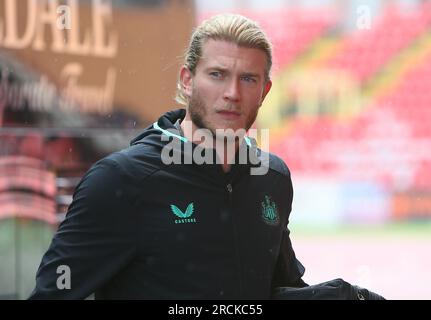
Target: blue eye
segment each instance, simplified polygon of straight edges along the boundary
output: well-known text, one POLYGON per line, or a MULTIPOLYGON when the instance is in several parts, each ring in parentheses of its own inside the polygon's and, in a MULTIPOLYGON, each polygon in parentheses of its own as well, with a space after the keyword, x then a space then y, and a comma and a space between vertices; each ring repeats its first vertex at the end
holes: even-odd
POLYGON ((211 77, 216 78, 220 78, 222 77, 222 73, 218 71, 214 71, 209 73, 211 77))
POLYGON ((255 83, 256 81, 256 79, 252 77, 248 76, 245 76, 241 78, 247 82, 250 82, 255 83))

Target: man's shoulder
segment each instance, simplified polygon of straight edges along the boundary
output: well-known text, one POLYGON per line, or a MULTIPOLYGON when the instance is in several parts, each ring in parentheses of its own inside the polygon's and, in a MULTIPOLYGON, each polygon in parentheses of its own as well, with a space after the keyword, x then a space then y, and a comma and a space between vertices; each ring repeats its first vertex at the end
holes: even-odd
POLYGON ((160 154, 141 144, 139 145, 133 145, 121 150, 112 153, 95 162, 90 170, 96 168, 109 172, 112 174, 118 174, 129 179, 143 178, 146 176, 150 175, 156 171, 161 169, 163 165, 160 159, 160 154))
POLYGON ((290 171, 285 161, 278 156, 270 152, 266 152, 262 150, 258 150, 260 151, 260 158, 264 165, 268 167, 271 170, 288 178, 290 178, 290 171))

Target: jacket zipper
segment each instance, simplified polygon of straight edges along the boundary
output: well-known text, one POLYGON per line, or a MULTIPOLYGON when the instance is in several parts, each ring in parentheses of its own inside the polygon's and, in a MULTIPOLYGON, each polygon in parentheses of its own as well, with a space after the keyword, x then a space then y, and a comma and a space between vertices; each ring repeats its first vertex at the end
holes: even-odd
POLYGON ((237 227, 237 217, 235 212, 233 212, 232 207, 232 193, 233 191, 232 182, 231 182, 227 184, 226 188, 228 192, 229 198, 229 211, 231 212, 233 221, 234 241, 236 259, 236 263, 238 272, 239 282, 239 298, 243 298, 243 293, 242 272, 242 267, 241 258, 239 250, 239 237, 237 227))

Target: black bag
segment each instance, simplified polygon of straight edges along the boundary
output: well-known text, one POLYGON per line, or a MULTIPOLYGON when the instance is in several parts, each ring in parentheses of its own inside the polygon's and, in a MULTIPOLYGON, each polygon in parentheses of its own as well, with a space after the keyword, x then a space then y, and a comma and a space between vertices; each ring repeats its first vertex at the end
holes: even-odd
POLYGON ((349 283, 339 278, 336 279, 310 286, 300 288, 290 287, 276 287, 272 294, 272 299, 279 300, 385 300, 383 297, 366 289, 349 283))

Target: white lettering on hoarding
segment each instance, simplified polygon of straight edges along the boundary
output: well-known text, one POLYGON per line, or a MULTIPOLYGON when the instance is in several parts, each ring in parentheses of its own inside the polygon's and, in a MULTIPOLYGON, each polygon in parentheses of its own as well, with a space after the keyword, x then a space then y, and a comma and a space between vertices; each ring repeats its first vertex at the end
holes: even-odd
POLYGON ((118 34, 113 30, 108 28, 112 23, 112 2, 107 0, 91 0, 91 13, 92 23, 90 28, 85 30, 83 39, 79 37, 83 27, 80 23, 78 0, 72 0, 62 1, 65 5, 56 0, 29 0, 25 1, 3 0, 0 4, 0 13, 4 12, 0 17, 0 47, 11 49, 25 49, 29 48, 38 51, 50 50, 56 53, 65 53, 79 55, 111 58, 116 56, 118 51, 118 34), (18 13, 22 10, 28 12, 24 21, 20 20, 18 13), (46 33, 49 29, 51 37, 51 47, 48 46, 46 33), (22 7, 25 2, 26 7, 22 7))

